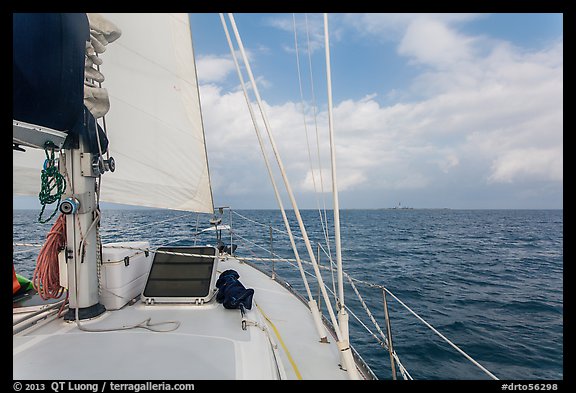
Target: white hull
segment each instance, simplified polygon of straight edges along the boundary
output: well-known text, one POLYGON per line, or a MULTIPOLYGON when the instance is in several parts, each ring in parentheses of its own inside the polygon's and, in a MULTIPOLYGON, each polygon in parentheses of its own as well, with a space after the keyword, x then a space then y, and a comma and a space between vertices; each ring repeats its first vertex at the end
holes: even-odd
MULTIPOLYGON (((261 380, 288 379, 348 379, 348 373, 340 368, 340 357, 334 336, 328 335, 329 343, 321 343, 315 329, 312 314, 304 303, 284 286, 251 266, 232 258, 219 261, 218 274, 227 269, 235 269, 240 275, 240 280, 246 287, 255 289, 253 308, 245 313, 246 326, 244 330, 240 311, 226 309, 214 300, 203 305, 185 304, 165 304, 147 305, 138 300, 118 310, 108 311, 91 321, 80 321, 81 326, 91 330, 119 328, 138 324, 150 318, 151 324, 173 321, 181 323, 176 330, 162 332, 152 331, 142 328, 97 332, 80 330, 75 321, 67 322, 52 316, 14 335, 13 344, 13 378, 17 380, 40 379, 92 379, 126 379, 153 380, 157 379, 200 380, 256 379, 261 380)), ((175 326, 168 323, 154 328, 167 330, 175 326)))

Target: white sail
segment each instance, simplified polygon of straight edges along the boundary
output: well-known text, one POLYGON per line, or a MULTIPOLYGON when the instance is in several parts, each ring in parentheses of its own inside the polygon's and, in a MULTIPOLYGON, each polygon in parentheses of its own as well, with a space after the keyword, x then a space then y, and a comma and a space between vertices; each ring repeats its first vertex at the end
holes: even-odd
MULTIPOLYGON (((105 77, 102 87, 107 89, 110 101, 110 109, 105 118, 110 154, 116 162, 116 172, 107 172, 102 176, 101 201, 140 206, 212 213, 213 205, 207 158, 189 21, 188 14, 122 14, 101 14, 121 29, 123 36, 109 45, 101 56, 103 63, 100 68, 105 77)), ((25 153, 14 151, 13 156, 14 174, 13 193, 23 195, 37 195, 40 189, 40 173, 45 152, 29 150, 25 153)))

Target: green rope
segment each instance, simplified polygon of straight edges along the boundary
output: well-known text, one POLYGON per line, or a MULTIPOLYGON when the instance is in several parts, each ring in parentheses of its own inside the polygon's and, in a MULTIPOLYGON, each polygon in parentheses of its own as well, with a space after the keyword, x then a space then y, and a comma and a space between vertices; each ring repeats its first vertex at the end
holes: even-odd
POLYGON ((58 210, 60 204, 60 200, 66 189, 66 180, 60 173, 56 164, 54 151, 55 145, 49 141, 45 145, 45 151, 46 157, 41 174, 41 189, 39 195, 39 199, 42 206, 38 220, 41 223, 45 223, 51 220, 58 210), (41 219, 46 206, 55 202, 58 202, 52 214, 45 220, 41 219), (51 193, 56 189, 55 194, 51 193))

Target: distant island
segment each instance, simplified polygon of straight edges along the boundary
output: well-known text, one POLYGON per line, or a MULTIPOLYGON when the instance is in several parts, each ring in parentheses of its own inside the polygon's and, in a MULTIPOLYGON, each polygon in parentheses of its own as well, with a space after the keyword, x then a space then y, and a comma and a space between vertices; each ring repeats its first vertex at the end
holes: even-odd
POLYGON ((410 209, 415 209, 412 207, 404 206, 403 207, 399 201, 398 205, 388 209, 401 209, 405 210, 410 209))

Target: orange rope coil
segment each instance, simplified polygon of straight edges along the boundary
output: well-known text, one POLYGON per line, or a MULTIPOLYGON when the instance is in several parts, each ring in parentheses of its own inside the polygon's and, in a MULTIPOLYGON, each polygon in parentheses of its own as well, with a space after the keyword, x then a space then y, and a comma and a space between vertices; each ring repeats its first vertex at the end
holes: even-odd
POLYGON ((59 251, 65 247, 66 243, 66 221, 65 217, 62 213, 56 221, 47 235, 46 240, 39 253, 35 270, 34 271, 32 281, 34 287, 43 300, 52 299, 56 299, 61 297, 65 290, 60 284, 59 265, 58 257, 59 251))

